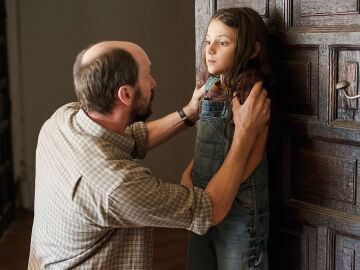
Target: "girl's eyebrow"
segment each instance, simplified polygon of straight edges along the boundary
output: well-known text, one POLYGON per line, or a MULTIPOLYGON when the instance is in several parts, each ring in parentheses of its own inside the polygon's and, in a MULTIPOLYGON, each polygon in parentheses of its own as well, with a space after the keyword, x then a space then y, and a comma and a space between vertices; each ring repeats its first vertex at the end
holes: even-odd
MULTIPOLYGON (((214 35, 217 37, 225 37, 230 38, 230 36, 225 34, 221 34, 219 35, 214 35)), ((206 37, 210 36, 208 34, 207 33, 206 37)))

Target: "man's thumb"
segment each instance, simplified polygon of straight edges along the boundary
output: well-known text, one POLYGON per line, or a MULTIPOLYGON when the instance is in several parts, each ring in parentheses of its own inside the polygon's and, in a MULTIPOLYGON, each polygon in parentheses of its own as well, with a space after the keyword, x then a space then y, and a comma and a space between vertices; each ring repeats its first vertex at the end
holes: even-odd
POLYGON ((234 93, 233 98, 232 96, 232 101, 233 111, 236 110, 240 109, 242 105, 240 104, 239 100, 238 95, 234 93))

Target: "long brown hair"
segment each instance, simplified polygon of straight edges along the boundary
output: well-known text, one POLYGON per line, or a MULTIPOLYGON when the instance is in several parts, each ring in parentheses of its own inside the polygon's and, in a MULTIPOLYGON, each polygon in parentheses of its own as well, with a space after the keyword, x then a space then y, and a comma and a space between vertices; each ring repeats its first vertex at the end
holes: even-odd
MULTIPOLYGON (((236 44, 234 52, 234 58, 231 67, 222 74, 222 80, 227 92, 227 105, 229 108, 234 92, 238 95, 240 102, 243 103, 249 94, 254 84, 258 81, 263 81, 263 86, 267 88, 271 85, 271 70, 268 55, 268 35, 266 27, 260 15, 253 9, 246 7, 236 8, 221 9, 215 12, 209 23, 214 20, 219 20, 226 25, 235 29, 236 35, 236 44), (256 46, 256 42, 259 42, 261 46, 260 52, 254 57, 256 46)), ((206 43, 204 37, 201 49, 201 58, 199 70, 207 70, 206 61, 206 43)), ((200 72, 197 79, 203 80, 211 75, 207 72, 200 72)), ((227 120, 227 125, 232 118, 232 111, 229 109, 229 115, 227 120)), ((226 124, 225 133, 226 133, 226 124)))
MULTIPOLYGON (((246 7, 240 8, 219 9, 212 17, 209 23, 215 19, 219 20, 228 26, 234 28, 236 31, 236 44, 234 52, 234 58, 231 67, 222 74, 222 81, 226 87, 229 100, 233 95, 234 90, 235 92, 250 91, 254 83, 259 80, 263 80, 263 85, 267 86, 270 82, 271 72, 268 56, 268 36, 266 27, 260 15, 253 9, 246 7), (257 41, 261 44, 261 49, 256 57, 251 57, 254 55, 257 41)), ((205 70, 206 64, 206 56, 205 58, 206 48, 205 37, 201 47, 201 65, 200 70, 205 70)))

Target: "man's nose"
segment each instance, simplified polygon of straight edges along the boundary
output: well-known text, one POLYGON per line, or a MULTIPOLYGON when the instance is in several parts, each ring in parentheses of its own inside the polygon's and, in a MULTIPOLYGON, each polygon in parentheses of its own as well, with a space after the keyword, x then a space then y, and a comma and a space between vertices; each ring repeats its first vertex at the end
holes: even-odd
POLYGON ((154 78, 152 77, 151 76, 152 81, 152 85, 151 89, 156 87, 157 84, 154 78))

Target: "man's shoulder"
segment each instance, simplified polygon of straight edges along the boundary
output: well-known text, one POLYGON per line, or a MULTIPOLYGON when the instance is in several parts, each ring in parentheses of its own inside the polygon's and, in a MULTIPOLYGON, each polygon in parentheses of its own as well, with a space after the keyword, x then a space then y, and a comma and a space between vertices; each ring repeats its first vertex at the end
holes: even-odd
POLYGON ((71 117, 71 115, 75 115, 80 109, 80 104, 77 102, 70 102, 72 103, 68 103, 60 107, 52 114, 48 120, 47 119, 43 125, 43 127, 48 125, 54 122, 58 122, 61 119, 66 119, 71 117))
POLYGON ((80 104, 77 102, 70 102, 58 108, 54 113, 50 119, 53 118, 68 116, 73 115, 78 113, 80 109, 80 104))

